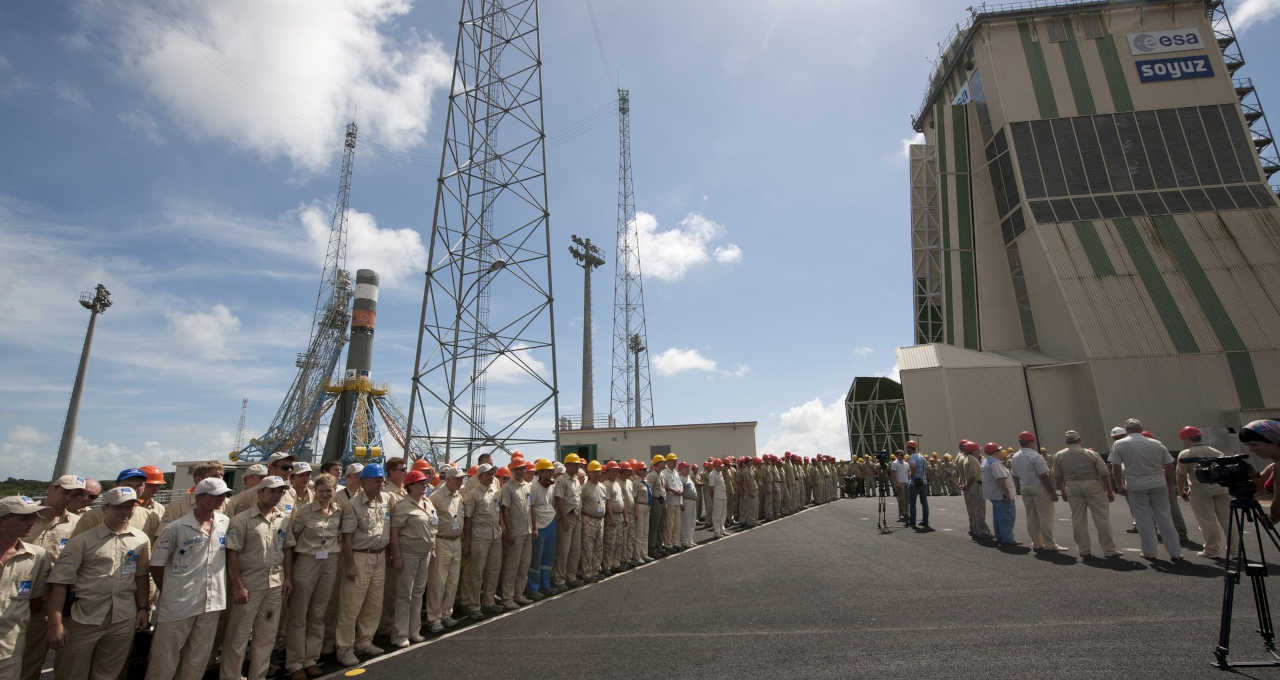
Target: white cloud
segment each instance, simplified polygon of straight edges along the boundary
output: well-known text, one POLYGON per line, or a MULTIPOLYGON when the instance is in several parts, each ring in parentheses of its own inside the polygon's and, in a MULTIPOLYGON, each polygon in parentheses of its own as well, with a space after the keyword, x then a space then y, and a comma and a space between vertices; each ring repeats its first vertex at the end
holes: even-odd
POLYGON ((63 84, 54 87, 54 92, 57 98, 81 110, 89 110, 91 105, 87 97, 83 91, 76 87, 63 84))
MULTIPOLYGON (((77 474, 100 479, 113 479, 121 469, 152 463, 163 470, 171 470, 173 461, 211 459, 224 460, 234 442, 234 433, 226 430, 196 433, 183 441, 198 442, 188 447, 172 447, 153 440, 144 441, 137 445, 130 445, 113 442, 99 443, 78 435, 74 438, 70 469, 77 474)), ((26 426, 19 426, 10 430, 5 440, 0 446, 0 454, 6 462, 5 475, 23 479, 43 480, 50 478, 57 450, 57 442, 53 436, 26 426)))
POLYGON ((848 450, 848 436, 843 397, 838 395, 832 402, 826 403, 819 397, 790 408, 781 414, 779 432, 762 446, 760 450, 772 453, 786 451, 807 455, 822 453, 844 457, 848 450))
POLYGON ((921 133, 915 133, 913 136, 900 139, 900 151, 902 159, 909 159, 910 153, 910 146, 925 143, 925 136, 921 133))
POLYGON ((1239 32, 1243 32, 1255 25, 1265 23, 1280 14, 1280 0, 1240 0, 1231 10, 1231 21, 1234 29, 1239 32))
MULTIPOLYGON (((419 274, 426 269, 427 253, 419 233, 412 229, 379 228, 373 215, 350 209, 348 216, 348 269, 353 272, 361 267, 378 271, 381 287, 394 288, 404 283, 411 274, 419 274)), ((300 216, 315 263, 323 263, 329 239, 331 214, 316 205, 301 208, 300 216)))
POLYGON ((898 382, 901 382, 899 365, 895 362, 890 368, 884 371, 875 373, 875 377, 886 377, 898 382))
POLYGON ((129 128, 142 135, 155 144, 164 144, 166 140, 159 132, 159 126, 155 119, 149 114, 139 109, 118 113, 118 120, 129 128))
POLYGON ((493 359, 485 373, 487 383, 495 383, 512 384, 533 379, 535 374, 544 378, 548 377, 546 365, 535 357, 530 350, 521 345, 513 346, 512 350, 493 359))
POLYGON ((169 319, 176 340, 184 346, 197 351, 204 359, 226 359, 232 357, 231 344, 233 338, 241 326, 241 322, 226 306, 219 304, 214 306, 207 312, 184 313, 175 311, 168 311, 165 316, 169 319))
POLYGON ((682 349, 672 347, 651 358, 651 363, 654 369, 661 375, 670 376, 689 371, 715 372, 718 364, 713 360, 703 356, 695 349, 682 349))
POLYGON ((735 244, 712 247, 712 241, 721 238, 725 233, 725 227, 697 212, 688 213, 676 228, 660 232, 656 217, 644 211, 638 211, 636 219, 642 273, 647 277, 653 277, 665 281, 680 280, 690 269, 708 262, 714 257, 718 263, 727 264, 739 261, 743 255, 741 249, 735 244))
POLYGON ((343 123, 354 116, 361 125, 362 134, 393 151, 421 145, 428 129, 431 95, 451 83, 452 59, 438 41, 398 29, 397 23, 413 9, 411 0, 328 0, 324 2, 292 2, 285 0, 239 0, 177 4, 155 1, 103 0, 88 6, 84 23, 115 26, 111 36, 121 71, 166 107, 192 135, 219 138, 268 158, 283 157, 312 172, 324 168, 340 147, 343 123))
POLYGON ((747 376, 751 370, 750 366, 745 364, 739 364, 736 368, 730 371, 723 371, 722 373, 729 376, 741 378, 747 376))
POLYGON ((866 346, 861 346, 853 349, 853 353, 860 357, 865 357, 869 355, 874 352, 873 348, 866 346))

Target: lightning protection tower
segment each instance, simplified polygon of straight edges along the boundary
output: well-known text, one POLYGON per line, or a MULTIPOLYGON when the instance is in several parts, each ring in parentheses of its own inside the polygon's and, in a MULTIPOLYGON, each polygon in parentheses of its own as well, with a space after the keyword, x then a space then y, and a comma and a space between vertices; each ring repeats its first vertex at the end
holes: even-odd
POLYGON ((630 152, 629 90, 618 89, 620 152, 617 227, 617 250, 615 261, 614 309, 610 417, 613 421, 631 426, 653 425, 653 410, 648 357, 645 312, 630 152))
POLYGON ((439 175, 406 432, 411 447, 436 448, 448 461, 469 460, 474 453, 556 442, 548 434, 559 418, 554 337, 538 0, 463 0, 439 175), (484 411, 485 380, 496 364, 501 366, 503 382, 511 385, 501 417, 484 411))

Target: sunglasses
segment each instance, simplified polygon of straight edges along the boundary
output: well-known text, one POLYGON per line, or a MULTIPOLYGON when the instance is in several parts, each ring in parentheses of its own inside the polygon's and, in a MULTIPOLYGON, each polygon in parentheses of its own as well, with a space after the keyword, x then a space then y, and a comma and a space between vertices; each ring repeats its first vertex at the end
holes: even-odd
POLYGON ((99 494, 87 494, 87 499, 91 501, 97 500, 99 498, 99 494))
POLYGON ((293 465, 289 464, 284 464, 286 465, 281 465, 277 466, 283 471, 292 471, 293 469, 293 465))

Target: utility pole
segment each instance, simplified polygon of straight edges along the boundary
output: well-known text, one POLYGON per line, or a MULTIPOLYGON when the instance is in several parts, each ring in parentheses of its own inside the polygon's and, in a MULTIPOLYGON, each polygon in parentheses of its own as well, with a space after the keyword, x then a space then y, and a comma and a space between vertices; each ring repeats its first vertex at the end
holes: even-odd
POLYGON ((628 90, 618 89, 619 136, 619 180, 615 268, 613 333, 610 416, 628 426, 642 426, 646 423, 653 425, 653 407, 648 360, 630 348, 635 337, 641 346, 647 342, 645 310, 630 150, 630 103, 628 90), (645 363, 632 365, 632 359, 645 363), (636 420, 631 422, 633 406, 636 420))
POLYGON ((79 408, 97 316, 111 306, 110 291, 100 282, 96 287, 94 293, 82 293, 78 302, 91 313, 77 372, 52 477, 54 479, 66 474, 69 467, 79 408))
POLYGON ((575 261, 584 271, 584 310, 581 429, 594 429, 593 399, 593 376, 591 296, 591 271, 605 263, 598 247, 591 243, 590 238, 582 239, 576 235, 571 235, 571 239, 574 244, 569 250, 575 261))

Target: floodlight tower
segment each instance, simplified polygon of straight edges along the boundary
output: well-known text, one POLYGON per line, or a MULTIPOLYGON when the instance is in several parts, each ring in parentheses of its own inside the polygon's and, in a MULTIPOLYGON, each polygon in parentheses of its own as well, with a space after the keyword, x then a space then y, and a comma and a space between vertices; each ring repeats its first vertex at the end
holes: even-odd
POLYGON ((99 283, 92 294, 86 292, 81 294, 79 303, 91 313, 60 443, 52 478, 56 479, 66 473, 69 466, 77 421, 79 407, 97 316, 105 311, 112 304, 109 291, 103 284, 99 283))
MULTIPOLYGON (((635 374, 635 384, 640 385, 640 375, 641 355, 647 348, 639 334, 632 335, 628 343, 628 348, 630 352, 634 357, 633 366, 635 374)), ((634 403, 635 409, 635 421, 639 427, 642 422, 642 401, 638 399, 634 403)))
POLYGON ((463 0, 440 166, 405 435, 411 448, 436 449, 446 461, 462 460, 476 451, 556 443, 544 433, 559 419, 555 348, 541 73, 542 64, 537 0, 463 0), (499 360, 516 368, 518 384, 503 399, 516 408, 481 420, 485 374, 499 360), (494 305, 482 304, 482 296, 491 296, 494 305))
POLYGON ((629 90, 618 89, 620 151, 617 238, 615 269, 612 368, 610 416, 629 426, 653 425, 652 395, 647 355, 632 350, 633 337, 642 349, 647 340, 644 300, 630 152, 629 90))
POLYGON ((575 235, 571 235, 572 245, 569 250, 575 261, 584 271, 584 304, 583 359, 581 429, 592 429, 594 425, 592 333, 591 298, 591 271, 605 263, 600 250, 589 238, 583 239, 575 235))

